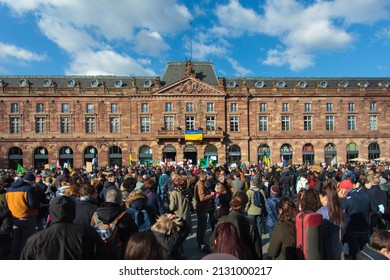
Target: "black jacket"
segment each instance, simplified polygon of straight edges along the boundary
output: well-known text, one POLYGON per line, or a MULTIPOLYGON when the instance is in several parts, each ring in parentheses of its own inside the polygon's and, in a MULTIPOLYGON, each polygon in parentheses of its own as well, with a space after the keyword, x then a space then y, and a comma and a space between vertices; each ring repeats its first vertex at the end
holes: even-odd
POLYGON ((51 218, 51 226, 31 236, 27 241, 21 255, 21 259, 28 260, 84 260, 107 259, 107 252, 104 244, 102 240, 95 230, 91 227, 84 227, 80 225, 73 224, 73 220, 75 216, 75 204, 73 200, 66 196, 61 196, 52 200, 49 210, 51 218))
POLYGON ((379 252, 375 250, 368 245, 365 245, 365 246, 361 251, 357 253, 356 258, 357 256, 357 260, 389 260, 388 258, 379 252))
POLYGON ((97 200, 94 199, 89 197, 84 197, 86 198, 80 198, 80 200, 76 202, 76 215, 74 221, 75 224, 78 224, 88 226, 90 225, 91 221, 92 214, 98 209, 97 200))
MULTIPOLYGON (((115 220, 121 213, 125 211, 122 207, 114 203, 109 202, 105 202, 96 210, 97 216, 104 224, 109 224, 115 220)), ((138 228, 136 224, 133 220, 131 214, 127 213, 119 220, 118 224, 119 232, 119 236, 122 243, 125 244, 130 236, 137 232, 138 232, 138 228)), ((91 221, 91 225, 92 223, 94 221, 91 221)))

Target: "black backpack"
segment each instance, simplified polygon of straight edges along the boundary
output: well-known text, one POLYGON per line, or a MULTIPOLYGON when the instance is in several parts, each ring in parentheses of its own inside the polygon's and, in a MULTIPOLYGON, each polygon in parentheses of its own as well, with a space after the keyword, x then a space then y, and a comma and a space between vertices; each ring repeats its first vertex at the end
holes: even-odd
POLYGON ((118 228, 117 224, 122 217, 127 213, 123 211, 116 219, 109 224, 106 224, 97 217, 97 213, 94 211, 91 222, 91 226, 94 227, 97 232, 104 242, 108 251, 109 257, 111 259, 121 259, 122 255, 122 243, 119 236, 118 228))

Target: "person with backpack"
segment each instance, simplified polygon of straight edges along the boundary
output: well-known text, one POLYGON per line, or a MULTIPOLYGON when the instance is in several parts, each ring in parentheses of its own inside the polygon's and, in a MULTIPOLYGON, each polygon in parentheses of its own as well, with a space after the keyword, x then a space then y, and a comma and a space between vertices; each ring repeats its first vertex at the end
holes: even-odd
POLYGON ((297 236, 296 240, 297 254, 297 259, 310 260, 322 260, 323 258, 324 243, 323 228, 323 216, 317 212, 322 206, 320 199, 319 192, 314 189, 308 189, 303 191, 302 195, 299 202, 299 207, 301 212, 297 214, 295 221, 297 236))
POLYGON ((121 259, 124 247, 129 237, 138 231, 138 228, 131 215, 125 211, 121 204, 123 204, 121 192, 118 188, 113 188, 108 190, 104 201, 97 209, 91 219, 91 225, 99 234, 105 243, 108 250, 110 259, 121 259))
POLYGON ((247 213, 247 217, 250 222, 251 223, 256 225, 259 233, 260 239, 262 238, 262 233, 263 225, 265 214, 265 202, 266 198, 265 194, 263 190, 259 188, 258 184, 258 180, 252 179, 250 182, 250 187, 248 191, 247 190, 248 202, 245 208, 245 212, 247 213))
POLYGON ((140 190, 133 190, 126 199, 125 203, 127 212, 130 213, 134 221, 137 225, 139 231, 145 231, 149 230, 155 222, 157 218, 154 211, 150 207, 147 203, 147 198, 145 194, 140 190))
POLYGON ((108 258, 108 252, 103 242, 97 233, 93 228, 72 223, 75 217, 76 209, 75 202, 70 198, 64 195, 53 199, 49 207, 49 213, 51 218, 51 222, 50 226, 34 234, 28 239, 26 244, 22 251, 20 259, 25 260, 96 260, 108 258))

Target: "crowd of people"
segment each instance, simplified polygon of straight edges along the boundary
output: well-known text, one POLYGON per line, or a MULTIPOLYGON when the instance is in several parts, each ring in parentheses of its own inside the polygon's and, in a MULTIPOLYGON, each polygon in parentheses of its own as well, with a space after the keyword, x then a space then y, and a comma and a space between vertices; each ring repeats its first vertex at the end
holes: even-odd
POLYGON ((184 244, 191 233, 195 234, 198 248, 208 260, 213 256, 244 260, 274 259, 279 260, 302 259, 297 242, 297 219, 311 213, 320 214, 320 225, 316 229, 321 244, 315 248, 316 259, 333 260, 352 259, 390 259, 389 203, 390 189, 390 171, 388 163, 350 164, 324 167, 307 165, 231 167, 226 164, 204 168, 197 166, 132 166, 120 168, 103 167, 88 171, 82 168, 30 170, 21 174, 13 170, 0 170, 0 259, 32 259, 36 260, 69 259, 186 259, 184 244), (265 242, 270 242, 267 251, 263 252, 265 242), (197 215, 196 224, 191 219, 191 215, 197 215), (211 238, 205 233, 209 227, 211 231, 211 238))

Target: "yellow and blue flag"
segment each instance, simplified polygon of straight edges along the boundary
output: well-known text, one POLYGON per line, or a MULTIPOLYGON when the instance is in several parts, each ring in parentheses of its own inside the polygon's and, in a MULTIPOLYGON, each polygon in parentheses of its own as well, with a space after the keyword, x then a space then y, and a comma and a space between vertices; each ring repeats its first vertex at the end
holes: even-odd
POLYGON ((185 140, 192 141, 199 141, 203 140, 203 130, 201 129, 199 130, 185 130, 185 140))

